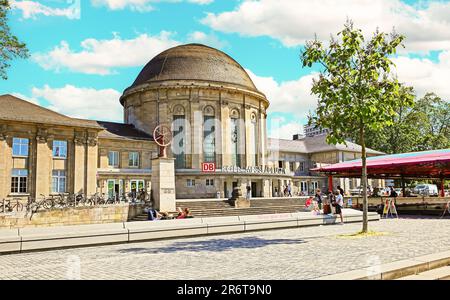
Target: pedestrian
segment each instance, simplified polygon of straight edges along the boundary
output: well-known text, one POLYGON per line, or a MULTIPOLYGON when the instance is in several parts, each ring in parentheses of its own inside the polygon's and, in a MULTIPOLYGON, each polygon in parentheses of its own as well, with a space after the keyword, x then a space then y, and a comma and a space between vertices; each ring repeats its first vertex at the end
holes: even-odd
POLYGON ((388 196, 396 198, 398 195, 397 193, 393 187, 392 185, 390 188, 390 195, 388 196))
POLYGON ((288 196, 291 197, 292 197, 291 191, 291 187, 290 182, 287 189, 288 189, 288 196))
POLYGON ((318 205, 319 209, 322 209, 322 203, 321 190, 319 189, 316 190, 315 198, 314 198, 318 205))
POLYGON ((251 194, 251 189, 250 185, 247 185, 246 190, 247 191, 246 195, 246 199, 249 200, 250 200, 251 194))
POLYGON ((342 212, 343 206, 344 206, 343 197, 340 190, 337 190, 336 193, 336 197, 335 206, 336 214, 340 215, 341 222, 342 226, 344 224, 342 212))
POLYGON ((340 193, 343 197, 345 194, 345 192, 338 184, 337 188, 340 192, 340 193))

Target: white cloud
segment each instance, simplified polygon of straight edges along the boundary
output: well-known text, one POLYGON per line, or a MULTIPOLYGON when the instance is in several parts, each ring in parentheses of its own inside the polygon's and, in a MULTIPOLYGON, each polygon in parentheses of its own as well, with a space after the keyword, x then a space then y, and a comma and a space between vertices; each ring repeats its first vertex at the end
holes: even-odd
POLYGON ((405 83, 414 87, 419 97, 423 96, 426 92, 433 92, 444 99, 450 102, 450 90, 449 86, 450 70, 450 51, 444 51, 439 54, 437 63, 425 58, 411 58, 403 56, 393 59, 393 60, 397 67, 397 74, 400 81, 405 83))
POLYGON ((69 45, 66 41, 62 41, 59 46, 54 47, 49 53, 34 53, 32 59, 45 69, 59 71, 66 68, 72 71, 80 72, 90 74, 96 74, 105 75, 113 73, 114 68, 121 67, 126 67, 141 66, 147 63, 153 57, 166 49, 181 44, 171 38, 171 33, 163 31, 159 35, 153 36, 142 34, 133 39, 125 40, 116 35, 112 40, 98 40, 93 38, 87 39, 81 42, 81 46, 82 50, 78 52, 71 49, 69 45))
POLYGON ((207 34, 203 32, 199 31, 194 31, 196 32, 189 33, 187 38, 188 42, 200 43, 203 44, 216 48, 222 49, 228 46, 228 42, 220 40, 214 33, 207 34))
POLYGON ((216 30, 229 33, 236 32, 246 36, 269 36, 279 40, 286 46, 295 46, 303 44, 307 40, 313 39, 316 32, 320 40, 328 40, 331 33, 335 34, 342 29, 347 18, 352 19, 357 27, 362 29, 365 33, 370 34, 375 31, 378 26, 379 30, 390 32, 394 26, 397 32, 405 34, 407 38, 405 43, 408 51, 424 51, 444 49, 450 49, 450 2, 433 1, 427 6, 414 6, 408 5, 398 0, 322 0, 318 1, 302 0, 286 0, 282 1, 274 0, 246 0, 233 10, 216 14, 210 12, 201 22, 216 30))
POLYGON ((312 80, 316 75, 315 73, 303 76, 296 80, 286 81, 279 83, 272 77, 264 77, 255 75, 253 72, 247 69, 249 75, 258 89, 265 94, 270 103, 269 110, 272 113, 276 112, 285 113, 290 113, 298 117, 304 117, 311 110, 315 109, 317 102, 317 98, 311 94, 312 80))
POLYGON ((215 0, 188 0, 188 2, 197 4, 202 5, 206 5, 211 3, 215 0))
MULTIPOLYGON (((105 6, 109 8, 107 9, 114 10, 122 10, 127 8, 135 11, 142 12, 147 12, 155 9, 153 8, 152 3, 166 2, 175 3, 181 2, 184 0, 91 0, 91 3, 95 6, 105 6)), ((210 4, 214 0, 188 0, 187 2, 201 5, 210 4)))
MULTIPOLYGON (((282 121, 280 120, 279 124, 273 125, 268 124, 268 136, 272 138, 286 139, 291 140, 293 139, 293 135, 303 133, 303 125, 297 122, 290 122, 282 121)), ((272 123, 278 123, 276 120, 271 122, 272 123)))
POLYGON ((99 90, 92 88, 78 87, 71 85, 66 85, 61 88, 54 88, 46 85, 42 88, 33 87, 32 92, 32 99, 45 99, 49 104, 48 108, 66 115, 77 118, 114 121, 119 122, 123 121, 123 109, 119 102, 121 93, 113 89, 103 89, 99 90))
POLYGON ((67 1, 69 6, 62 8, 55 8, 44 5, 36 1, 11 1, 11 8, 23 11, 22 12, 22 17, 26 19, 33 18, 31 19, 36 19, 38 15, 51 16, 61 16, 66 17, 69 19, 80 19, 80 0, 67 1))

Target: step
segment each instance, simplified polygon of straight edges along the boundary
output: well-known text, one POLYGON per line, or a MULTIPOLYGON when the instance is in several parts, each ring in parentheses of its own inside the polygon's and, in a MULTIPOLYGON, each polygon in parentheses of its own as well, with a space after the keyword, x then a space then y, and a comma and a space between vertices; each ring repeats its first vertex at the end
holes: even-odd
POLYGON ((399 278, 396 280, 450 280, 450 266, 446 266, 434 269, 420 273, 414 275, 410 275, 405 277, 399 278))

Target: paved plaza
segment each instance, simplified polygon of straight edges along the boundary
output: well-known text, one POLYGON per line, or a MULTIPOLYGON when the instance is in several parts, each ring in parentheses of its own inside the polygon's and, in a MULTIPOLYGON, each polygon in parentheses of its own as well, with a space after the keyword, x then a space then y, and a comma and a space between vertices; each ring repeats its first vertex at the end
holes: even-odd
POLYGON ((369 223, 370 230, 387 233, 385 235, 360 238, 349 238, 340 235, 355 233, 361 229, 361 223, 264 231, 204 237, 177 239, 115 245, 4 255, 0 255, 0 279, 7 279, 312 279, 323 276, 413 257, 450 250, 450 218, 441 219, 437 217, 421 218, 410 217, 397 220, 392 219, 369 223))

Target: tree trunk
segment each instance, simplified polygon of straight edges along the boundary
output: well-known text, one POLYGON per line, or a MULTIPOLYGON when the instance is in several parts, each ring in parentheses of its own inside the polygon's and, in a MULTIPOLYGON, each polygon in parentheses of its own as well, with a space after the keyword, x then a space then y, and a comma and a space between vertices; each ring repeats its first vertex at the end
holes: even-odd
POLYGON ((367 185, 367 176, 366 155, 365 139, 364 134, 364 127, 365 126, 361 125, 360 130, 360 144, 362 148, 362 175, 361 182, 362 180, 363 198, 363 225, 362 232, 364 233, 368 232, 368 216, 367 185))

